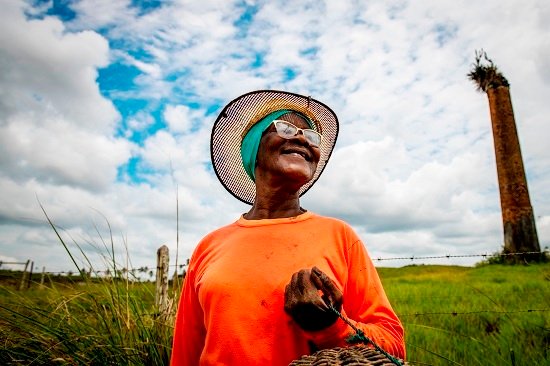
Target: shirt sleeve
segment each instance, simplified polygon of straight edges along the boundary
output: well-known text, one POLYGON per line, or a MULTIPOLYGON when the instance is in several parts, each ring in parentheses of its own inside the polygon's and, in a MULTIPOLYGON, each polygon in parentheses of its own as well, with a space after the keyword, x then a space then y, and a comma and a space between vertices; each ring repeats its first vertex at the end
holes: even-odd
MULTIPOLYGON (((377 272, 362 242, 358 239, 349 247, 348 256, 348 279, 343 292, 343 302, 342 315, 349 319, 352 324, 363 331, 367 336, 385 351, 404 360, 405 358, 404 330, 400 321, 390 305, 377 272)), ((346 340, 356 332, 340 318, 334 324, 324 330, 308 333, 309 338, 321 349, 326 348, 350 346, 346 340)))
POLYGON ((175 326, 170 365, 173 366, 193 366, 198 365, 204 345, 206 333, 203 320, 204 318, 202 308, 199 302, 197 294, 195 290, 195 271, 192 263, 185 278, 176 315, 175 326))

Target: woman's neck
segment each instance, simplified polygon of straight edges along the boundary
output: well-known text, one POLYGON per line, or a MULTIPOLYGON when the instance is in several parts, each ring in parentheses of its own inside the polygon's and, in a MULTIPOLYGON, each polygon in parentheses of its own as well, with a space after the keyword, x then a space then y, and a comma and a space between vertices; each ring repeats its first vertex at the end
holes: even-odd
POLYGON ((288 192, 273 190, 265 190, 257 189, 256 198, 252 207, 244 216, 244 217, 249 220, 284 218, 297 216, 306 211, 300 207, 298 192, 290 194, 288 192))

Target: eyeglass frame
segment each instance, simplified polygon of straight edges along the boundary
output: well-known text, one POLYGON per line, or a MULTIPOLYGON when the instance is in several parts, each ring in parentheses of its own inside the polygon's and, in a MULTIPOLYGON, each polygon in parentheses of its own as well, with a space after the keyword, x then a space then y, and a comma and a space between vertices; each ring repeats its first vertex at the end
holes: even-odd
POLYGON ((296 126, 290 122, 284 120, 280 120, 276 119, 276 120, 271 121, 275 128, 275 131, 279 137, 286 139, 290 139, 296 136, 297 136, 301 130, 302 134, 310 146, 318 148, 320 148, 321 145, 323 140, 323 135, 316 131, 310 128, 306 128, 304 129, 296 126), (290 137, 282 136, 279 132, 277 128, 277 123, 281 123, 295 128, 296 129, 296 133, 290 137), (305 131, 310 131, 314 133, 315 135, 319 136, 319 144, 317 145, 311 142, 310 140, 304 132, 305 131))

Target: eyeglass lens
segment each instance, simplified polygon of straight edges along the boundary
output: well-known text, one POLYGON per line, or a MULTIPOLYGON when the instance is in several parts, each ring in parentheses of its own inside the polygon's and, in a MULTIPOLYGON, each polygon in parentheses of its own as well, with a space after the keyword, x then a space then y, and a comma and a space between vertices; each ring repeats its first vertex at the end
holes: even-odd
POLYGON ((302 129, 286 121, 275 120, 274 122, 278 135, 283 138, 289 139, 297 135, 298 131, 302 131, 303 134, 309 144, 315 147, 319 147, 321 142, 321 135, 317 132, 311 129, 302 129))

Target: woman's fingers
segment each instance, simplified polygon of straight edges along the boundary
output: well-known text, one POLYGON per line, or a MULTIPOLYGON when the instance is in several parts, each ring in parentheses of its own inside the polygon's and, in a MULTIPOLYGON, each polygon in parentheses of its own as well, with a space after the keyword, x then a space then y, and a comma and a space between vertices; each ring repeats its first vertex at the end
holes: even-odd
POLYGON ((333 293, 335 286, 327 285, 327 281, 332 285, 332 281, 325 274, 319 275, 319 271, 317 268, 317 273, 309 269, 303 269, 293 274, 285 289, 285 297, 284 310, 299 324, 302 329, 309 331, 314 331, 326 328, 335 322, 338 315, 331 312, 327 304, 330 303, 339 310, 342 304, 334 301, 339 299, 333 293), (327 294, 333 297, 333 300, 324 300, 327 294))
POLYGON ((293 274, 291 280, 285 289, 285 299, 293 303, 307 303, 314 304, 322 309, 327 310, 329 304, 337 308, 341 305, 342 299, 342 294, 334 282, 322 271, 317 266, 310 269, 303 269, 293 274))
POLYGON ((297 276, 296 287, 300 294, 307 294, 311 289, 310 273, 310 269, 301 269, 297 274, 297 276))
POLYGON ((312 279, 315 284, 323 293, 328 299, 333 306, 337 307, 341 304, 342 298, 342 292, 338 288, 334 282, 325 273, 316 266, 312 268, 312 279))
POLYGON ((310 269, 302 269, 292 275, 291 281, 287 285, 285 289, 285 301, 290 300, 290 302, 301 303, 309 303, 317 306, 324 310, 328 308, 325 303, 321 298, 319 291, 320 287, 322 284, 319 279, 314 276, 310 269))

